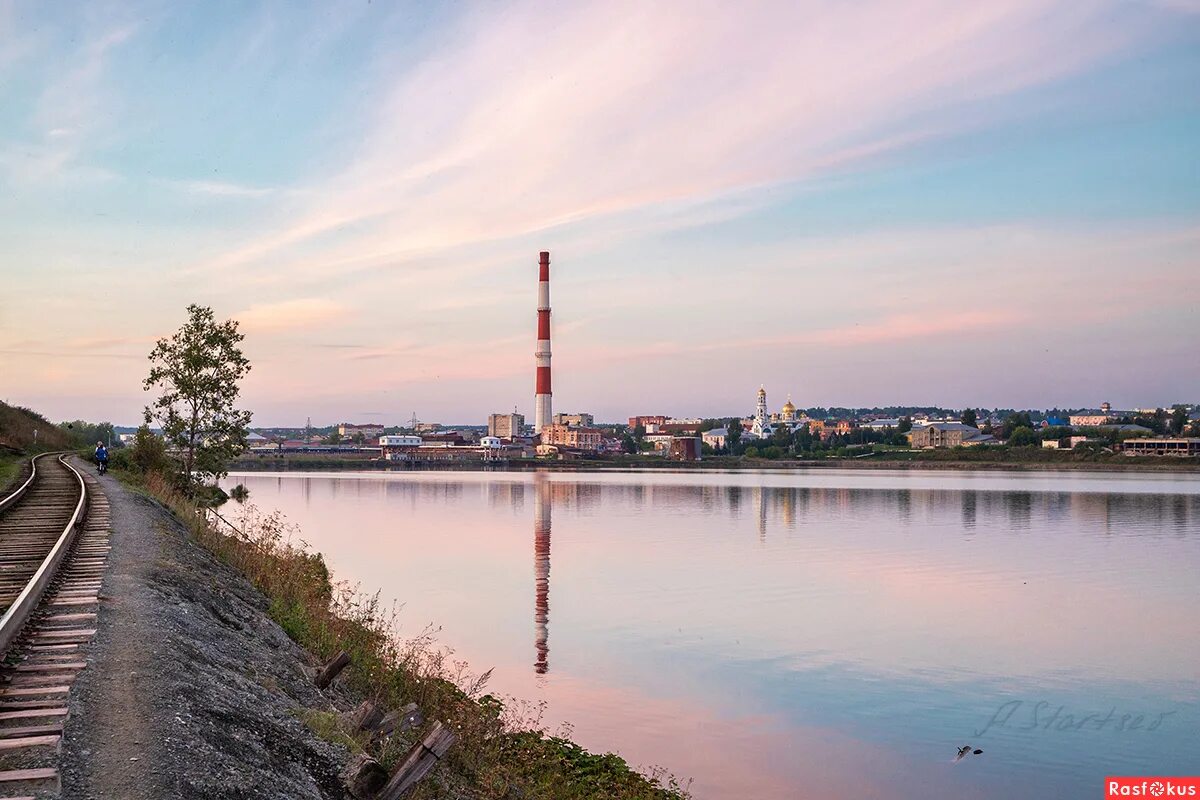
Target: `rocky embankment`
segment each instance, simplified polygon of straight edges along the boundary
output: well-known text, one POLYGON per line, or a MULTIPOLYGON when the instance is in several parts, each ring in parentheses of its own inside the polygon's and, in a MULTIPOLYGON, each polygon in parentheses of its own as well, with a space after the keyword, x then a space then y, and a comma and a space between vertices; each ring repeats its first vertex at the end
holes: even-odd
POLYGON ((234 800, 238 799, 313 800, 345 797, 339 774, 349 753, 317 737, 299 718, 303 709, 344 710, 349 706, 336 685, 322 693, 313 684, 314 660, 266 615, 267 600, 242 577, 191 540, 180 523, 154 501, 130 491, 108 476, 101 480, 111 503, 114 533, 97 634, 88 648, 88 665, 72 692, 63 748, 63 796, 73 798, 234 800))

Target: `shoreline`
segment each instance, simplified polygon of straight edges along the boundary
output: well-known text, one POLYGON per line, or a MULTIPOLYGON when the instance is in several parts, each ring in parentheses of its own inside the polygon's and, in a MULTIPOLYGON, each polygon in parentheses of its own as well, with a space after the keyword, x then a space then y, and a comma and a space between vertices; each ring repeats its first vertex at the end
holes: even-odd
MULTIPOLYGON (((451 745, 437 760, 434 773, 413 796, 494 798, 520 796, 530 800, 689 800, 688 784, 660 767, 634 768, 613 752, 592 752, 543 728, 511 698, 486 692, 486 677, 469 673, 426 633, 401 639, 391 612, 374 594, 345 593, 319 553, 284 539, 284 526, 276 516, 251 513, 231 535, 158 474, 120 473, 104 479, 120 506, 132 505, 154 523, 137 526, 142 535, 169 533, 171 553, 124 560, 140 572, 138 588, 172 596, 165 608, 181 656, 172 667, 184 673, 220 673, 203 682, 201 697, 182 717, 186 737, 147 730, 120 748, 162 741, 150 759, 132 758, 120 780, 131 783, 130 771, 150 782, 185 784, 197 800, 235 795, 257 800, 285 796, 269 790, 282 780, 297 779, 286 796, 314 800, 346 800, 367 782, 395 775, 435 730, 452 730, 451 745), (208 761, 176 757, 188 748, 225 761, 220 780, 205 780, 208 761), (255 657, 249 674, 236 673, 244 651, 255 657), (325 685, 315 679, 331 662, 341 664, 325 685), (222 715, 221 725, 192 724, 215 713, 222 715), (494 794, 497 780, 519 794, 494 794), (230 744, 229 726, 237 730, 238 744, 230 744)), ((84 733, 73 746, 73 775, 88 781, 86 753, 101 747, 84 733)), ((124 621, 123 630, 135 629, 153 615, 146 611, 124 621)), ((140 632, 121 641, 160 641, 161 634, 140 632)), ((113 794, 133 800, 151 800, 168 794, 158 790, 150 795, 113 794)), ((118 714, 134 703, 101 703, 118 714)), ((105 688, 114 691, 128 686, 108 679, 105 688)), ((125 533, 120 517, 113 522, 116 535, 125 533)), ((166 700, 151 705, 174 710, 166 700)), ((136 654, 146 649, 126 644, 136 654)))
POLYGON ((747 472, 842 469, 872 471, 892 470, 901 471, 977 471, 982 472, 1019 471, 1036 472, 1071 471, 1200 474, 1200 464, 1191 459, 1160 458, 1151 460, 1139 458, 1121 461, 985 461, 922 459, 839 459, 805 460, 730 459, 719 457, 693 462, 659 460, 647 461, 544 461, 528 460, 504 462, 464 461, 445 463, 401 463, 372 459, 341 459, 300 457, 260 457, 234 460, 229 466, 229 470, 240 472, 340 471, 421 472, 434 471, 487 471, 508 472, 551 471, 574 472, 649 472, 664 471, 747 472))

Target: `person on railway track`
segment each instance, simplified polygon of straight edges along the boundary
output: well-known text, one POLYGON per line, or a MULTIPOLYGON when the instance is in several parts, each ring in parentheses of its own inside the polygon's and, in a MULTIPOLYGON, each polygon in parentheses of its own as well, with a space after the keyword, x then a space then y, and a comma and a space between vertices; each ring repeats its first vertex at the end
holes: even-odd
POLYGON ((95 451, 95 458, 97 462, 98 472, 103 475, 106 472, 108 463, 108 452, 102 441, 98 441, 95 451))

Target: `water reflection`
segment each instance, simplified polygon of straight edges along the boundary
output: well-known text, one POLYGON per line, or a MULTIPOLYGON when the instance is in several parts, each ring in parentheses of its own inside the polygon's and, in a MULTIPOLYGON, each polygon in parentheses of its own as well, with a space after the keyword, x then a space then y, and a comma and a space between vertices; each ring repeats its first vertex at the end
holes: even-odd
POLYGON ((1200 480, 1027 475, 647 474, 406 472, 398 474, 241 476, 259 505, 280 507, 326 555, 336 574, 403 600, 410 631, 437 623, 442 638, 479 671, 495 666, 491 689, 548 704, 547 724, 570 721, 585 747, 617 751, 636 765, 662 763, 696 780, 697 800, 788 800, 795 797, 1089 797, 1107 769, 1138 774, 1195 763, 1193 733, 1200 718, 1200 621, 1189 614, 1200 557, 1200 480), (1022 731, 1016 724, 986 734, 987 758, 947 771, 953 752, 1010 700, 1103 712, 1111 707, 1161 713, 1176 709, 1170 728, 1127 737, 1104 731, 1063 734, 1022 731), (529 669, 530 524, 533 528, 534 670, 529 669), (550 561, 553 529, 555 658, 550 668, 550 561))
MULTIPOLYGON (((1184 531, 1194 528, 1200 518, 1200 495, 1192 493, 1170 495, 1105 493, 908 489, 872 489, 807 487, 670 485, 662 486, 610 483, 566 482, 539 474, 532 478, 538 514, 551 506, 578 512, 593 512, 605 505, 628 505, 634 508, 664 507, 693 509, 707 516, 721 513, 738 520, 747 506, 753 512, 760 540, 765 540, 776 521, 789 530, 808 518, 866 512, 891 515, 907 522, 938 516, 947 507, 958 506, 961 527, 968 530, 979 525, 1002 523, 1010 531, 1026 530, 1038 522, 1069 518, 1106 533, 1143 532, 1149 529, 1184 531)), ((457 479, 438 482, 272 476, 272 489, 281 493, 288 481, 296 482, 306 507, 314 502, 314 481, 325 487, 331 499, 376 497, 381 494, 418 503, 458 504, 475 485, 457 479)), ((481 478, 488 505, 520 516, 524 509, 526 484, 500 474, 481 478)))
POLYGON ((544 475, 539 474, 535 480, 534 539, 535 603, 535 647, 536 651, 535 672, 544 675, 549 669, 548 625, 549 619, 549 587, 551 532, 552 495, 549 482, 544 475))
POLYGON ((975 528, 977 519, 977 507, 978 499, 977 492, 971 491, 961 492, 961 520, 964 530, 971 531, 975 528))

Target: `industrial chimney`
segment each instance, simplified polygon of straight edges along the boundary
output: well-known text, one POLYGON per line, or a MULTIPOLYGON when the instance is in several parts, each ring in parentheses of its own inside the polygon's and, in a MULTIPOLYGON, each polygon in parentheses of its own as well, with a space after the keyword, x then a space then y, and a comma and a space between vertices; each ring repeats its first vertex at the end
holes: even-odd
POLYGON ((535 356, 536 362, 535 433, 540 434, 544 426, 550 424, 552 420, 550 321, 549 272, 550 263, 548 251, 541 251, 539 264, 538 305, 537 309, 538 323, 537 347, 535 356))

